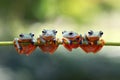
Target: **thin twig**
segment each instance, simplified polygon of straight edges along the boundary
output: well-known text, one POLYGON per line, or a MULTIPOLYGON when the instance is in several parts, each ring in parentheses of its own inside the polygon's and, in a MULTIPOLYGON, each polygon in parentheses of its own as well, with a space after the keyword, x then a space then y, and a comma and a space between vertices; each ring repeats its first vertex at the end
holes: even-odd
POLYGON ((120 46, 120 42, 107 42, 103 45, 108 46, 120 46))
MULTIPOLYGON (((15 43, 12 41, 0 41, 0 46, 6 46, 13 45, 15 43)), ((108 46, 120 46, 120 42, 105 42, 105 44, 103 45, 108 46)), ((38 45, 37 41, 36 43, 35 41, 35 45, 38 45)), ((28 43, 21 43, 24 44, 30 44, 28 43)), ((62 44, 62 42, 59 42, 59 44, 62 44)))
POLYGON ((13 41, 1 41, 0 44, 0 46, 6 46, 13 45, 13 41))

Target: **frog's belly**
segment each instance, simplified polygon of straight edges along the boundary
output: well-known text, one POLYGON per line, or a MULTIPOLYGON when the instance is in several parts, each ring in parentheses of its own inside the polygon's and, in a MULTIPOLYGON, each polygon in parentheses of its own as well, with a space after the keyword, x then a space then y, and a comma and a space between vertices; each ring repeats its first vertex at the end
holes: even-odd
POLYGON ((58 47, 58 45, 40 45, 39 47, 43 52, 47 52, 52 54, 53 53, 55 52, 58 47))
POLYGON ((100 50, 102 50, 100 49, 104 46, 100 45, 81 45, 80 47, 87 53, 93 52, 94 53, 98 52, 100 50))
POLYGON ((79 44, 71 44, 71 47, 74 48, 78 48, 79 46, 79 44))
POLYGON ((36 48, 37 47, 31 44, 30 44, 26 46, 21 46, 22 48, 21 53, 28 55, 32 53, 36 48))

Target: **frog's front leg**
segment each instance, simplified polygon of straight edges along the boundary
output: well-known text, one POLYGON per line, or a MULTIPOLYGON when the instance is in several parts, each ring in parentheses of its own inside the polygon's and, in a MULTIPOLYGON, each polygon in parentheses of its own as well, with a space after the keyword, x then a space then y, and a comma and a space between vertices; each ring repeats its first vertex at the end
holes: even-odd
POLYGON ((96 44, 99 45, 99 44, 104 45, 104 40, 101 39, 101 40, 96 41, 96 44))
POLYGON ((69 42, 67 43, 71 45, 72 44, 72 40, 66 39, 66 41, 69 42))
POLYGON ((63 40, 60 41, 58 38, 54 38, 56 39, 53 39, 53 43, 57 45, 61 42, 63 42, 63 40))
POLYGON ((101 41, 99 40, 97 40, 93 42, 95 43, 93 44, 97 45, 101 44, 101 41))
POLYGON ((33 46, 36 41, 33 37, 31 44, 32 42, 33 46))
POLYGON ((55 44, 57 42, 56 38, 54 38, 53 41, 55 44))
POLYGON ((46 42, 42 37, 40 34, 40 40, 42 43, 46 43, 46 42))
POLYGON ((67 50, 72 51, 72 48, 70 44, 69 45, 70 41, 68 39, 64 38, 62 40, 63 47, 64 46, 67 50))
POLYGON ((87 35, 85 33, 84 39, 83 37, 82 43, 88 45, 89 43, 87 39, 87 35))
POLYGON ((82 34, 80 34, 80 38, 78 39, 82 38, 79 43, 81 44, 79 45, 83 44, 83 39, 82 34))
POLYGON ((22 48, 19 44, 18 40, 20 39, 16 38, 14 40, 16 45, 18 49, 18 50, 22 50, 22 48))
POLYGON ((71 40, 64 38, 62 39, 62 43, 69 44, 73 43, 72 42, 71 40))

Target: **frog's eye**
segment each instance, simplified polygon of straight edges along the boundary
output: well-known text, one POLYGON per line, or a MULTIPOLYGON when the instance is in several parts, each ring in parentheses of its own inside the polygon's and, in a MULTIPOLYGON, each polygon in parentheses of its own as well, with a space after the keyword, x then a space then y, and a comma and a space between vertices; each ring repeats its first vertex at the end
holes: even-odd
POLYGON ((73 35, 73 32, 70 32, 69 35, 73 35))
POLYGON ((87 33, 90 35, 94 34, 93 33, 93 31, 91 30, 87 33))
POLYGON ((63 31, 62 34, 63 34, 67 31, 63 31))
POLYGON ((42 31, 42 33, 46 33, 46 31, 42 31))
POLYGON ((30 34, 33 38, 34 34, 35 33, 29 33, 29 36, 30 34))
POLYGON ((24 34, 21 34, 18 36, 23 37, 24 37, 24 34))
POLYGON ((57 33, 57 31, 55 30, 52 31, 55 33, 57 33))
POLYGON ((103 34, 102 30, 101 32, 100 30, 100 36, 104 35, 103 34))

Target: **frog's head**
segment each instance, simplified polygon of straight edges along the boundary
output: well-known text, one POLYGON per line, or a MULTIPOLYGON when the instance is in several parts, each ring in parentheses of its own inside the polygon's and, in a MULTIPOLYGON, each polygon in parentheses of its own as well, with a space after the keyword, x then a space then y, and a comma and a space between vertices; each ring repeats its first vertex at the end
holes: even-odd
POLYGON ((103 33, 102 31, 95 32, 91 30, 88 32, 88 36, 87 36, 89 40, 95 41, 93 40, 99 40, 100 37, 102 37, 103 33))
POLYGON ((34 33, 24 34, 22 33, 19 35, 20 39, 33 39, 34 35, 34 33))
POLYGON ((78 36, 79 36, 76 32, 70 31, 63 31, 62 33, 63 37, 70 39, 74 38, 78 36))
POLYGON ((55 30, 48 30, 44 29, 42 32, 42 37, 45 39, 54 39, 56 37, 57 31, 55 30))

